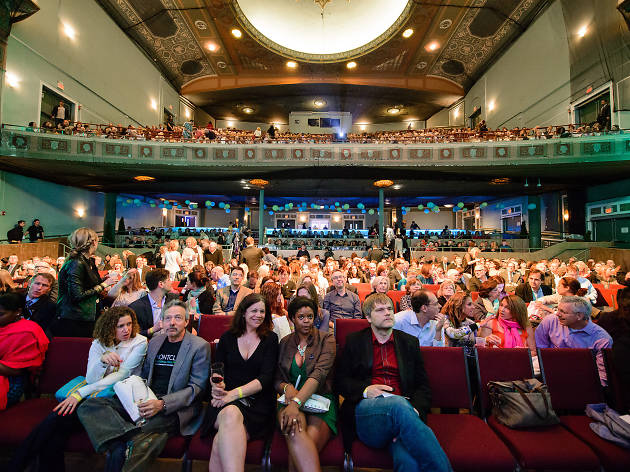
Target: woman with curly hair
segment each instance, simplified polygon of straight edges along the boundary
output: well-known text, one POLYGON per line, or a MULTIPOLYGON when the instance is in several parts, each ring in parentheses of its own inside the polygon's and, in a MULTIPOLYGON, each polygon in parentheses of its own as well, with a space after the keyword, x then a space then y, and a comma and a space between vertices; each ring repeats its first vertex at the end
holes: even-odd
POLYGON ((9 470, 22 471, 34 460, 39 457, 39 472, 50 470, 64 471, 64 454, 65 444, 69 435, 83 428, 75 412, 77 406, 83 399, 93 396, 98 396, 104 390, 134 374, 139 374, 146 354, 147 346, 147 339, 139 333, 140 329, 134 311, 127 307, 118 306, 108 309, 97 320, 93 334, 94 338, 89 353, 85 384, 59 403, 42 423, 32 431, 16 452, 9 470))
POLYGON ((470 317, 474 314, 474 305, 469 295, 464 292, 458 292, 451 296, 440 312, 446 315, 447 319, 444 324, 444 338, 447 346, 454 347, 463 347, 465 352, 468 357, 474 357, 475 336, 478 326, 470 317))

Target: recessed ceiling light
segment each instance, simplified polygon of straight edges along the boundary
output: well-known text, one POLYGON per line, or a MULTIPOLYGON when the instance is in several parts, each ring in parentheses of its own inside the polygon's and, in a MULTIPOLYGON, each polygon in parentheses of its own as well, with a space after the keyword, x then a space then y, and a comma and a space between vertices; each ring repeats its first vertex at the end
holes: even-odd
POLYGON ((414 31, 412 28, 407 28, 402 34, 402 35, 404 38, 408 38, 413 35, 414 31))
POLYGON ((586 35, 588 31, 588 27, 585 25, 579 29, 577 33, 578 37, 582 38, 586 35))
POLYGON ((253 113, 254 112, 253 108, 249 107, 244 107, 242 110, 244 113, 249 114, 253 113))
POLYGON ((231 30, 231 34, 237 39, 242 37, 242 33, 239 29, 235 28, 231 30))
POLYGON ((397 184, 395 186, 394 184, 392 188, 395 190, 399 190, 401 187, 401 185, 397 184))
POLYGON ((507 184, 510 182, 510 178, 506 177, 502 177, 500 178, 495 178, 490 181, 490 184, 497 185, 507 184))
POLYGON ((293 69, 297 68, 298 65, 297 62, 293 61, 287 61, 286 66, 291 69, 293 69))
POLYGON ((346 66, 349 69, 353 69, 357 67, 357 63, 355 61, 351 61, 347 63, 346 66))
POLYGON ((64 22, 63 26, 63 30, 65 35, 70 39, 74 40, 76 35, 76 32, 74 28, 70 25, 64 22))
POLYGON ((211 52, 216 52, 219 48, 217 44, 213 42, 209 42, 206 44, 206 48, 211 52))
MULTIPOLYGON (((383 179, 373 182, 373 185, 380 188, 384 188, 392 186, 395 183, 391 180, 387 179, 383 179)), ((385 202, 388 203, 388 202, 389 201, 385 202)))
POLYGON ((431 51, 432 52, 437 50, 440 46, 438 42, 437 41, 433 41, 426 45, 425 48, 427 51, 431 51))
POLYGON ((313 101, 315 107, 320 108, 326 105, 327 103, 325 100, 321 99, 317 99, 313 101))
POLYGON ((392 114, 392 115, 399 114, 401 110, 397 107, 391 107, 387 109, 387 113, 392 114))
POLYGON ((155 180, 155 177, 143 175, 139 175, 134 177, 134 180, 139 181, 150 181, 155 180))

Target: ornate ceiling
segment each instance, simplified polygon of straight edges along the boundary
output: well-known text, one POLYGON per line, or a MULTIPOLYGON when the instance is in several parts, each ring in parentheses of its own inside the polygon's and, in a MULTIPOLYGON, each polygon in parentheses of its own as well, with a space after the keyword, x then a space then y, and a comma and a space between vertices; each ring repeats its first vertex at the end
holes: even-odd
POLYGON ((286 17, 273 25, 279 30, 284 21, 287 31, 294 32, 298 23, 309 19, 296 17, 301 9, 316 9, 322 20, 314 20, 310 43, 317 43, 317 34, 332 35, 319 22, 334 25, 340 30, 339 41, 352 49, 343 51, 325 48, 324 41, 310 49, 305 43, 291 42, 290 35, 268 37, 259 32, 267 22, 260 23, 252 0, 186 0, 97 0, 122 29, 147 53, 180 93, 215 117, 255 121, 287 120, 289 111, 313 111, 312 98, 342 89, 353 99, 326 99, 328 105, 322 111, 349 111, 357 121, 380 122, 423 120, 460 98, 506 47, 520 35, 550 0, 411 0, 407 2, 383 0, 332 0, 328 1, 298 0, 256 1, 277 13, 270 5, 286 2, 286 17), (368 10, 375 6, 399 8, 369 28, 373 34, 364 37, 366 44, 344 43, 354 28, 372 24, 354 10, 361 4, 368 10), (265 106, 265 87, 281 88, 280 92, 268 88, 277 106, 265 106), (386 106, 400 106, 403 111, 395 119, 387 115, 386 106), (332 20, 334 16, 349 15, 356 22, 332 20), (255 117, 242 113, 244 106, 257 110, 255 117), (353 70, 345 66, 350 58, 358 64, 353 70), (404 37, 402 32, 410 28, 414 31, 410 37, 404 37), (286 67, 289 60, 295 61, 296 68, 286 67), (237 39, 232 32, 235 28, 242 33, 237 39), (397 100, 385 104, 385 96, 397 100), (286 85, 287 94, 283 98, 281 89, 286 85), (320 91, 317 84, 329 84, 320 91))

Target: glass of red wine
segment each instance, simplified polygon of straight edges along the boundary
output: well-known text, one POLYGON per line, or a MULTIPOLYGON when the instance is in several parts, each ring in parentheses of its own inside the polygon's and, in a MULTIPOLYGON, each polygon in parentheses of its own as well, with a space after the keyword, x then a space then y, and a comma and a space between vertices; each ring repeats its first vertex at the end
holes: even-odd
POLYGON ((221 362, 216 362, 211 365, 211 379, 212 383, 217 384, 222 383, 224 379, 224 364, 221 362))

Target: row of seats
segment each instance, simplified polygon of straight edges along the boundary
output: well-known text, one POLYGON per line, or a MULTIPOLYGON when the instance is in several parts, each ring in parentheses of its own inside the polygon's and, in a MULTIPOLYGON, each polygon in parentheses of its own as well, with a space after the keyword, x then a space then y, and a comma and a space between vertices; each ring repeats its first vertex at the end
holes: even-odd
MULTIPOLYGON (((490 413, 490 402, 486 385, 491 380, 511 380, 534 377, 528 349, 481 349, 477 350, 477 375, 481 397, 482 417, 471 414, 430 413, 427 420, 456 471, 512 471, 518 466, 526 469, 598 470, 623 471, 630 470, 630 452, 597 437, 589 428, 590 419, 583 414, 587 403, 601 403, 604 399, 592 351, 580 349, 541 349, 539 355, 543 377, 549 388, 554 408, 561 418, 561 425, 515 431, 498 423, 490 413)), ((91 339, 82 338, 56 338, 51 342, 37 390, 37 396, 0 413, 0 424, 12 426, 0 429, 0 445, 16 446, 37 426, 56 404, 55 398, 47 398, 68 380, 85 373, 91 339)), ((461 348, 421 347, 422 353, 432 392, 432 408, 472 412, 471 384, 464 353, 461 348)), ((345 452, 340 434, 329 442, 320 454, 321 466, 350 470, 354 467, 392 469, 391 456, 387 450, 373 450, 356 440, 350 453, 345 452)), ((253 441, 248 444, 246 462, 268 470, 273 466, 287 466, 288 453, 284 437, 277 431, 266 441, 253 441)), ((191 438, 172 437, 160 457, 183 459, 183 470, 190 470, 193 460, 208 461, 212 438, 202 438, 197 434, 191 438)), ((230 317, 203 315, 200 325, 200 335, 212 343, 229 327, 230 317)), ((343 349, 349 333, 368 327, 367 320, 337 320, 336 335, 340 353, 343 349)), ((70 452, 95 453, 86 435, 82 432, 71 437, 66 450, 70 452)), ((612 362, 611 351, 606 351, 606 361, 612 362)), ((614 383, 614 376, 609 368, 609 380, 614 383)))

